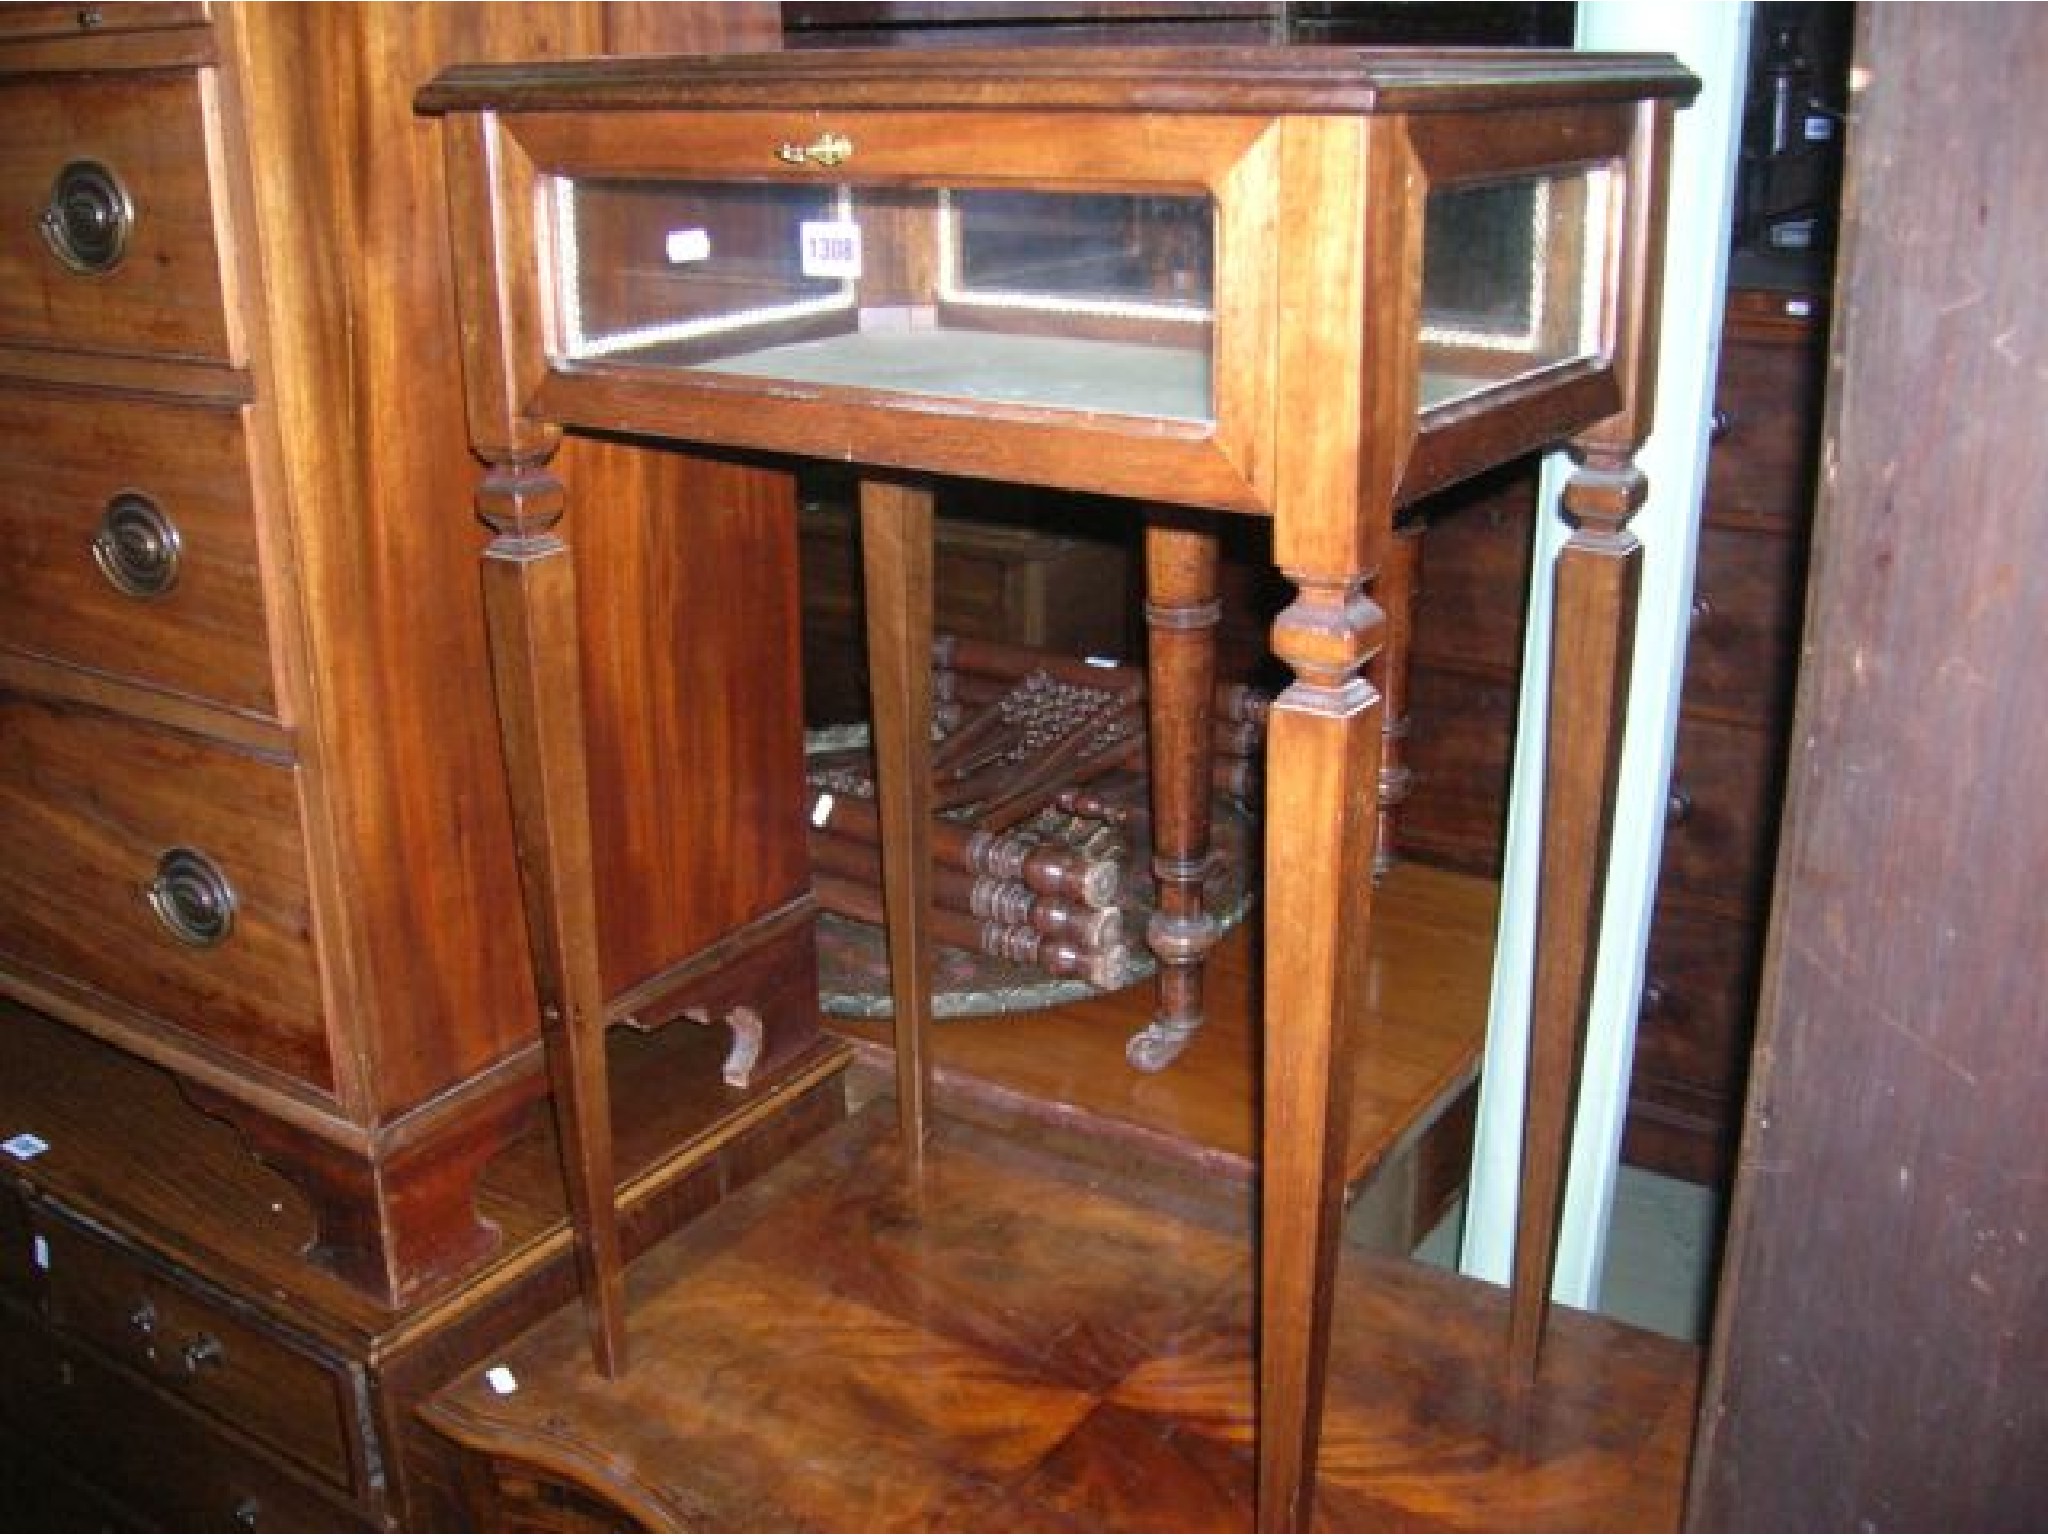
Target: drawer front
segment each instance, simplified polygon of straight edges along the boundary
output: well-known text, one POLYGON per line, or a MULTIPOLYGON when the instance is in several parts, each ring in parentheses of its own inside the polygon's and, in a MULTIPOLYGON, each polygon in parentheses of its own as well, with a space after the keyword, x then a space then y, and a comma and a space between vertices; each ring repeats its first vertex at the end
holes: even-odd
POLYGON ((239 362, 240 344, 227 308, 209 172, 205 104, 196 72, 82 78, 34 77, 0 87, 0 116, 8 125, 0 140, 0 341, 120 353, 145 353, 239 362), (81 271, 53 249, 44 217, 62 206, 71 215, 55 222, 75 235, 68 248, 88 263, 81 271))
POLYGON ((1638 1094, 1656 1098, 1659 1084, 1695 1096, 1703 1094, 1732 1105, 1743 1089, 1761 959, 1761 932, 1750 924, 1720 920, 1660 903, 1654 918, 1646 962, 1644 992, 1639 1013, 1633 1076, 1638 1094))
POLYGON ((0 8, 0 40, 100 35, 202 24, 208 19, 208 6, 201 3, 181 3, 177 0, 154 0, 150 3, 81 3, 77 0, 62 4, 42 3, 38 0, 11 0, 0 8))
POLYGON ((347 1368, 319 1359, 142 1265, 122 1250, 52 1214, 39 1222, 47 1247, 48 1314, 54 1324, 93 1344, 167 1396, 203 1410, 290 1455, 341 1487, 350 1486, 347 1368))
POLYGON ((274 719, 276 713, 243 422, 239 411, 116 399, 86 399, 0 388, 0 643, 274 719))
POLYGON ((1717 434, 1708 462, 1705 519, 1747 525, 1766 523, 1802 529, 1810 519, 1819 432, 1821 350, 1804 340, 1795 343, 1731 341, 1724 346, 1716 394, 1717 434))
POLYGON ((8 853, 8 895, 0 904, 0 960, 21 963, 93 996, 106 996, 239 1055, 331 1092, 334 1077, 324 1042, 294 771, 186 735, 141 726, 101 712, 0 695, 0 844, 8 853), (226 891, 212 888, 206 870, 177 850, 211 861, 226 891))
POLYGON ((1787 717, 1801 631, 1804 581, 1803 543, 1790 535, 1706 527, 1700 537, 1692 623, 1685 673, 1685 707, 1772 726, 1787 717))
POLYGON ((1672 781, 1669 792, 1661 887, 1707 898, 1743 914, 1761 912, 1767 902, 1775 855, 1783 743, 1776 734, 1760 729, 1684 718, 1680 723, 1672 781))
POLYGON ((121 1505, 147 1514, 153 1529, 201 1531, 263 1530, 316 1531, 368 1529, 364 1517, 344 1502, 227 1438, 201 1417, 13 1307, 0 1303, 0 1420, 9 1436, 99 1489, 121 1505))

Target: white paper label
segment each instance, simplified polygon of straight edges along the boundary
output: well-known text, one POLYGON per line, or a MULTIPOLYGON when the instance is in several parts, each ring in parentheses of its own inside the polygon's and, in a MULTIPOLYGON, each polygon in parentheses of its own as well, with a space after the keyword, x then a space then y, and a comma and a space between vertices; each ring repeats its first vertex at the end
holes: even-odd
POLYGON ((16 1159, 26 1161, 33 1159, 48 1150, 48 1144, 33 1133, 22 1132, 0 1143, 0 1148, 16 1159))
POLYGON ((35 1234, 32 1240, 32 1264, 37 1270, 47 1272, 51 1267, 51 1255, 47 1238, 41 1234, 35 1234))
POLYGON ((811 814, 812 826, 822 829, 828 825, 835 803, 833 795, 828 792, 819 795, 815 801, 811 814))
POLYGON ((496 1365, 486 1370, 484 1378, 491 1390, 499 1396, 508 1396, 514 1394, 518 1389, 516 1377, 509 1367, 502 1365, 496 1365))
POLYGON ((800 226, 800 266, 804 277, 858 279, 862 270, 861 233, 859 225, 851 221, 801 221, 800 226))
POLYGON ((683 264, 705 261, 711 256, 711 246, 708 231, 701 228, 688 228, 668 231, 665 244, 667 260, 672 264, 683 264))

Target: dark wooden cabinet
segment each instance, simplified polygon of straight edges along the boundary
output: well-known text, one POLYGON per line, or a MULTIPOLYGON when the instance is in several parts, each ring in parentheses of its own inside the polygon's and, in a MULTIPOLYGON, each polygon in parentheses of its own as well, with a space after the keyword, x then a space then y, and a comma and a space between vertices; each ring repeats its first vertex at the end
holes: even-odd
POLYGON ((1724 1188, 1730 1174, 1752 1036, 1765 923, 1769 908, 1808 551, 1824 369, 1823 298, 1812 290, 1738 289, 1728 299, 1680 715, 1624 1141, 1627 1162, 1724 1188))

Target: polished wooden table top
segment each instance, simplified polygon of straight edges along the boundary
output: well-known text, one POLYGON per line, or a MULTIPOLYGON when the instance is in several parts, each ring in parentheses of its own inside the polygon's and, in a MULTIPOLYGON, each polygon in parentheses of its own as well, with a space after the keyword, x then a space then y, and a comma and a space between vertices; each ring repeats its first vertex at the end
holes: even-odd
MULTIPOLYGON (((594 1370, 578 1315, 567 1309, 443 1391, 423 1410, 436 1429, 497 1463, 499 1508, 477 1511, 514 1529, 569 1490, 625 1522, 662 1530, 1240 1530, 1253 1521, 1251 1247, 1244 1185, 1219 1185, 1208 1202, 941 1116, 923 1183, 907 1185, 888 1104, 880 1102, 697 1224, 654 1248, 628 1272, 633 1372, 609 1381, 594 1370), (546 1506, 519 1503, 539 1483, 546 1506)), ((1550 1389, 1523 1421, 1506 1414, 1496 1383, 1507 1296, 1422 1267, 1347 1250, 1340 1267, 1316 1521, 1324 1529, 1673 1530, 1691 1421, 1693 1348, 1584 1313, 1560 1316, 1546 1361, 1550 1389)))

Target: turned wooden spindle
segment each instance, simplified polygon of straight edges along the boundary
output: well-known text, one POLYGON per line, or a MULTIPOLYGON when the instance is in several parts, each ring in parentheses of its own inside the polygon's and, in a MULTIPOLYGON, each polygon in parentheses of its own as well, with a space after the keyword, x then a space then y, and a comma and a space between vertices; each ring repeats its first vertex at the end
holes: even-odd
POLYGON ((1154 870, 1157 898, 1145 938, 1157 961, 1155 1017, 1126 1044, 1126 1057, 1139 1071, 1158 1071, 1176 1059, 1203 1021, 1203 967, 1220 936, 1220 927, 1207 908, 1204 889, 1211 868, 1211 771, 1217 632, 1222 612, 1218 589, 1218 539, 1212 528, 1161 510, 1153 512, 1145 527, 1148 721, 1154 870))
MULTIPOLYGON (((1118 907, 1095 908, 1056 896, 1044 895, 1021 883, 975 875, 939 860, 933 872, 934 900, 940 910, 999 922, 1009 926, 1030 926, 1051 939, 1068 940, 1087 949, 1102 949, 1123 941, 1123 913, 1118 907)), ((878 848, 844 838, 813 834, 808 843, 814 869, 879 891, 882 862, 878 848)))
MULTIPOLYGON (((1066 898, 1098 909, 1116 902, 1123 873, 1117 861, 1067 849, 1046 847, 1032 838, 967 828, 944 820, 935 823, 932 832, 934 859, 975 875, 1021 883, 1041 895, 1066 898)), ((813 838, 823 834, 879 848, 882 837, 880 821, 873 802, 852 796, 820 795, 813 800, 813 838)))

